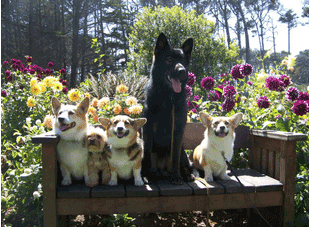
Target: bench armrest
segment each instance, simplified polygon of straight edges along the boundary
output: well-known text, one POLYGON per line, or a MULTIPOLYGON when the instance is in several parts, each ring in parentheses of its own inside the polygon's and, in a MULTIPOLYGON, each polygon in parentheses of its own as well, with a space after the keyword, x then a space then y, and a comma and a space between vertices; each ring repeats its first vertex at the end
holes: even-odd
POLYGON ((263 137, 269 138, 282 140, 287 141, 297 141, 306 140, 307 138, 307 136, 305 134, 292 132, 287 132, 270 130, 252 129, 251 130, 251 135, 263 137))
POLYGON ((289 211, 284 213, 284 220, 288 220, 290 221, 294 220, 294 199, 295 187, 296 165, 296 155, 297 141, 306 140, 307 138, 306 134, 267 130, 252 129, 250 133, 251 139, 251 147, 248 160, 250 168, 251 168, 280 180, 283 185, 284 195, 284 210, 289 211))
POLYGON ((30 139, 32 139, 32 143, 40 144, 51 143, 58 143, 60 138, 60 137, 54 134, 54 132, 48 132, 46 133, 34 136, 30 139))

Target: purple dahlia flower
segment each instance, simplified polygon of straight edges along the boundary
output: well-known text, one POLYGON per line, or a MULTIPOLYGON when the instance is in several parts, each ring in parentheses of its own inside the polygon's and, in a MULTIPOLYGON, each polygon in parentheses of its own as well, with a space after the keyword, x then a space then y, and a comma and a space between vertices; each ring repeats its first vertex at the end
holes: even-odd
POLYGON ((257 101, 257 104, 259 108, 265 108, 265 109, 269 107, 270 105, 270 103, 266 96, 264 96, 260 97, 257 101))
POLYGON ((297 100, 299 96, 299 92, 297 88, 293 87, 291 87, 287 90, 286 94, 286 98, 290 101, 294 101, 297 100))
POLYGON ((214 79, 211 77, 206 77, 201 80, 201 85, 204 89, 209 90, 210 90, 214 87, 215 83, 214 79))

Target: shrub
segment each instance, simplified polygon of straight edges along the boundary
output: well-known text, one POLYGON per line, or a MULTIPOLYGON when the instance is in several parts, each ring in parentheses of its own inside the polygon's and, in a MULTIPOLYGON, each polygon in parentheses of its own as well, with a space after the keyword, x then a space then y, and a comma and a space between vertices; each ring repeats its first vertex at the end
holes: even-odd
POLYGON ((215 23, 208 20, 202 15, 197 15, 195 11, 186 11, 177 6, 171 8, 155 7, 154 9, 148 8, 144 8, 142 12, 137 17, 131 33, 129 35, 129 44, 130 48, 129 57, 128 70, 143 75, 149 75, 155 41, 158 36, 162 31, 167 36, 172 47, 179 48, 188 37, 194 38, 194 49, 192 53, 192 65, 189 69, 194 72, 199 81, 203 75, 214 76, 224 72, 236 61, 238 54, 238 47, 234 43, 230 45, 230 50, 225 45, 224 39, 215 35, 215 23))

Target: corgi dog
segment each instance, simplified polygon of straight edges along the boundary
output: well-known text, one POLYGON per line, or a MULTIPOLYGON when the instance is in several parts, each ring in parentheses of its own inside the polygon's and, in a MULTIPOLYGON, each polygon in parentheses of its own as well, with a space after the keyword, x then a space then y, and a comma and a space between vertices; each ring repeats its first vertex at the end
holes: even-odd
POLYGON ((79 105, 62 105, 57 98, 53 97, 52 100, 52 107, 55 118, 53 126, 53 130, 56 135, 60 136, 60 141, 57 145, 57 150, 58 160, 60 164, 60 168, 62 175, 63 179, 61 183, 64 186, 72 184, 72 176, 80 181, 84 177, 86 183, 89 179, 88 174, 87 162, 88 158, 88 151, 84 141, 87 134, 88 129, 87 118, 87 113, 89 105, 89 98, 85 98, 79 105))
POLYGON ((111 119, 105 118, 99 118, 99 122, 105 127, 107 134, 107 142, 109 146, 108 159, 110 165, 111 173, 111 178, 108 184, 111 185, 118 185, 118 178, 127 180, 134 177, 134 183, 136 186, 140 186, 144 185, 141 175, 141 167, 144 150, 144 145, 143 140, 139 138, 138 130, 148 121, 144 118, 133 119, 127 116, 123 115, 118 115, 111 119))
POLYGON ((110 168, 107 160, 107 156, 104 150, 107 141, 106 134, 106 133, 102 128, 98 127, 90 127, 87 134, 86 141, 86 146, 88 150, 89 154, 87 166, 88 166, 89 181, 85 184, 90 187, 94 187, 98 185, 99 183, 99 172, 102 171, 102 184, 105 185, 110 181, 110 168))
POLYGON ((199 146, 196 147, 193 153, 193 163, 195 168, 205 173, 205 180, 209 182, 213 181, 214 176, 219 178, 223 180, 228 180, 231 178, 226 174, 227 166, 225 162, 225 157, 229 162, 232 158, 233 154, 233 150, 235 135, 235 130, 241 122, 243 115, 242 113, 238 113, 230 117, 212 117, 204 112, 199 112, 202 123, 206 128, 204 135, 204 139, 199 146))

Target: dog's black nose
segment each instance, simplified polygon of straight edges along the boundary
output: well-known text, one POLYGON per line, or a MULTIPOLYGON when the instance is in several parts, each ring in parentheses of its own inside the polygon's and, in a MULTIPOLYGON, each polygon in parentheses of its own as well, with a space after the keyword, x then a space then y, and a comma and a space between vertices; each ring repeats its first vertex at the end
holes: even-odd
POLYGON ((185 74, 186 70, 184 66, 180 63, 177 63, 175 67, 175 70, 180 74, 185 74))
POLYGON ((125 129, 123 127, 117 127, 117 131, 121 132, 125 129))
POLYGON ((220 130, 223 131, 225 130, 225 126, 220 126, 220 130))
POLYGON ((59 117, 58 116, 58 120, 61 124, 62 123, 65 121, 65 118, 59 117))
POLYGON ((95 145, 95 141, 96 140, 92 139, 88 142, 90 142, 90 145, 95 145))

